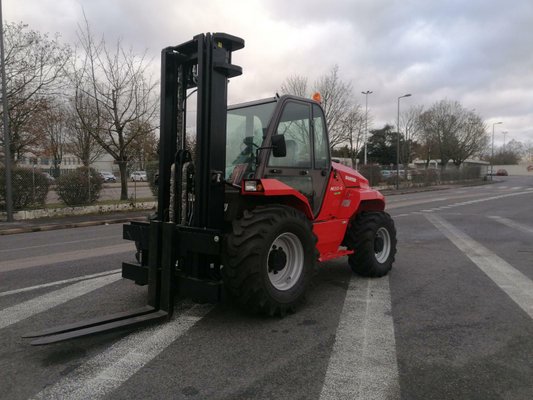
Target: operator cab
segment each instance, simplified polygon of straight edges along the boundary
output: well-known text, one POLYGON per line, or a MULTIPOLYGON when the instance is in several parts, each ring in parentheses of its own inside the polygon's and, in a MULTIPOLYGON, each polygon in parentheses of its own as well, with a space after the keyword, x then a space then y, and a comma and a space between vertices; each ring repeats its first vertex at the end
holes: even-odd
POLYGON ((328 137, 323 109, 313 100, 292 96, 283 96, 228 107, 227 122, 226 167, 225 176, 227 181, 234 185, 240 185, 242 179, 259 178, 271 178, 276 179, 296 189, 307 198, 315 216, 317 215, 320 209, 331 166, 328 137), (286 151, 277 154, 273 141, 283 139, 286 151))

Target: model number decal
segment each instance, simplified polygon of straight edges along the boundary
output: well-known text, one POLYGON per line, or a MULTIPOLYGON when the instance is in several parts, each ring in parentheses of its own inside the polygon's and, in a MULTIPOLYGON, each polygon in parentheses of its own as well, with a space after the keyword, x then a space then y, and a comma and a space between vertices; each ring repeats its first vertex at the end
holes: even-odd
POLYGON ((344 188, 341 186, 332 186, 331 188, 330 186, 330 191, 340 191, 344 188))
POLYGON ((356 183, 357 181, 358 180, 354 177, 349 175, 345 175, 345 179, 348 181, 356 183))

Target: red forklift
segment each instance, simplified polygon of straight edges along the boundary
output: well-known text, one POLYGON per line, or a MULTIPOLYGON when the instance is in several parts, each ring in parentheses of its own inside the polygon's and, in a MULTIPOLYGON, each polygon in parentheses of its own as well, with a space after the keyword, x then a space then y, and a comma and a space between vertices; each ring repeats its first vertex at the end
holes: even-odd
POLYGON ((161 67, 161 115, 157 213, 146 222, 133 222, 123 227, 123 238, 136 242, 138 263, 122 263, 122 276, 148 288, 147 306, 136 310, 72 324, 24 336, 36 338, 32 345, 46 344, 111 330, 167 319, 172 315, 175 296, 188 297, 200 302, 216 302, 226 293, 244 307, 255 312, 282 316, 295 310, 302 301, 310 281, 319 263, 339 257, 347 257, 347 263, 355 273, 370 277, 383 277, 391 269, 396 251, 396 233, 393 220, 385 211, 384 195, 369 187, 368 181, 356 171, 331 160, 326 120, 320 101, 292 96, 279 96, 227 107, 228 80, 242 74, 242 69, 232 63, 232 53, 245 47, 243 39, 223 33, 199 34, 190 41, 162 50, 161 67), (194 156, 188 149, 186 130, 188 98, 196 90, 196 136, 194 156))

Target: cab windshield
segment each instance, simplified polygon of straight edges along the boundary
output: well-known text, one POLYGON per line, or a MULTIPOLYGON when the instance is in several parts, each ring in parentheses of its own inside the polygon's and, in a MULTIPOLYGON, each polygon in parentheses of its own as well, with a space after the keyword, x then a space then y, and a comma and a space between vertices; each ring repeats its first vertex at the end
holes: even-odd
POLYGON ((227 115, 227 130, 225 179, 229 182, 238 185, 244 177, 253 177, 255 172, 256 164, 257 149, 262 146, 266 131, 276 104, 275 98, 258 104, 257 103, 229 108, 227 115))

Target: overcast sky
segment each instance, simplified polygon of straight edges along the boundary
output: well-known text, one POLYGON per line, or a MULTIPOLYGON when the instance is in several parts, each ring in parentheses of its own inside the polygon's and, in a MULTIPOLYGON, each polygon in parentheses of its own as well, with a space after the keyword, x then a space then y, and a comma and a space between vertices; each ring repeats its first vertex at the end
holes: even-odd
POLYGON ((402 99, 402 110, 414 105, 428 106, 441 99, 458 100, 467 108, 476 110, 486 122, 491 133, 493 122, 503 121, 503 125, 496 125, 496 144, 503 143, 502 131, 508 131, 507 140, 533 141, 533 0, 222 0, 3 0, 3 19, 9 22, 23 22, 42 32, 60 33, 64 42, 74 44, 76 37, 77 24, 81 22, 83 8, 95 33, 104 35, 109 42, 121 36, 124 44, 153 55, 154 71, 159 71, 159 49, 183 42, 202 32, 224 32, 244 38, 247 47, 234 54, 233 62, 243 67, 244 74, 230 83, 230 102, 234 103, 273 96, 287 76, 296 75, 308 76, 310 83, 337 63, 342 79, 353 84, 355 100, 364 105, 363 91, 374 91, 369 97, 369 111, 374 117, 374 127, 379 127, 388 122, 395 125, 398 97, 409 92, 413 97, 402 99))

